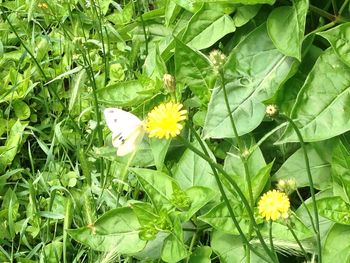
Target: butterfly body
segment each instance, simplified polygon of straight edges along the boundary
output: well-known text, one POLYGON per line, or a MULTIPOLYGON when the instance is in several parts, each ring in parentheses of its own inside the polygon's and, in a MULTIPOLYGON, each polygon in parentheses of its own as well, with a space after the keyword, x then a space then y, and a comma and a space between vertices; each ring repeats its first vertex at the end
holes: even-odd
POLYGON ((114 108, 108 108, 104 110, 105 121, 108 127, 112 132, 112 143, 114 147, 118 148, 117 153, 118 156, 123 156, 128 154, 136 150, 137 146, 143 138, 144 132, 144 123, 137 117, 131 113, 120 109, 114 108))

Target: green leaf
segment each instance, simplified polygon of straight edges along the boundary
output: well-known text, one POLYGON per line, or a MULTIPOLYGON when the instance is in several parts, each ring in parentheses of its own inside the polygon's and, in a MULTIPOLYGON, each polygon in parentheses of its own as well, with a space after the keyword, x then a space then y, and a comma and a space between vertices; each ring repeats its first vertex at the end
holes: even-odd
POLYGON ((157 170, 162 171, 164 164, 165 157, 170 144, 171 140, 163 139, 149 138, 150 145, 153 155, 155 164, 157 168, 157 170))
POLYGON ((163 208, 168 210, 173 207, 171 200, 173 192, 173 187, 177 183, 170 177, 162 172, 148 169, 134 168, 130 170, 135 173, 142 187, 145 191, 158 211, 163 208))
POLYGON ((144 86, 140 81, 136 80, 129 80, 131 81, 120 82, 106 86, 97 90, 97 95, 100 102, 108 105, 117 106, 133 106, 138 105, 143 102, 147 98, 151 95, 149 95, 144 92, 147 91, 147 86, 144 86))
POLYGON ((317 206, 319 214, 337 223, 346 225, 350 225, 350 205, 344 201, 341 197, 337 196, 331 196, 333 197, 328 197, 317 200, 317 206))
POLYGON ((243 5, 245 6, 238 6, 234 15, 233 20, 234 23, 236 27, 240 27, 244 25, 248 22, 257 14, 261 7, 260 5, 255 5, 247 6, 243 5))
POLYGON ((342 225, 336 224, 329 230, 325 240, 322 251, 323 252, 322 257, 324 263, 343 262, 350 262, 350 227, 342 225))
MULTIPOLYGON (((205 160, 201 158, 190 150, 188 148, 184 153, 181 158, 178 162, 177 167, 174 174, 174 179, 177 181, 181 188, 185 190, 193 186, 203 186, 208 187, 214 190, 218 190, 217 184, 214 176, 210 166, 205 160)), ((193 145, 198 149, 200 149, 198 142, 193 145)), ((208 148, 209 153, 213 159, 214 157, 208 148)))
POLYGON ((109 211, 102 216, 92 225, 91 225, 77 229, 66 230, 70 236, 79 242, 89 247, 94 250, 108 252, 115 251, 121 254, 131 254, 142 250, 145 246, 146 242, 139 239, 140 226, 136 217, 131 208, 125 207, 121 208, 117 208, 109 211))
POLYGON ((331 173, 333 180, 334 187, 338 186, 341 188, 338 194, 347 202, 350 203, 350 154, 348 150, 341 141, 335 148, 332 155, 332 173, 331 173))
POLYGON ((13 102, 13 106, 15 113, 16 117, 21 120, 25 120, 29 118, 31 113, 30 107, 23 101, 19 100, 17 100, 13 102))
MULTIPOLYGON (((304 240, 309 238, 313 236, 314 234, 311 229, 311 228, 305 225, 302 220, 301 220, 295 216, 291 216, 293 217, 290 217, 290 223, 295 233, 299 240, 304 240)), ((282 241, 283 244, 283 240, 288 241, 294 241, 295 243, 295 239, 291 232, 286 225, 281 223, 277 221, 272 223, 272 227, 273 237, 277 240, 282 241)), ((269 238, 269 227, 267 223, 265 223, 261 230, 262 235, 267 239, 269 238)))
POLYGON ((10 133, 5 143, 5 146, 1 146, 0 149, 0 171, 6 167, 6 166, 10 165, 15 156, 16 156, 18 147, 20 146, 20 144, 24 130, 27 125, 28 124, 23 124, 18 120, 12 127, 10 131, 10 133))
POLYGON ((57 263, 61 262, 62 253, 63 249, 63 243, 59 241, 54 241, 50 243, 46 245, 45 244, 44 252, 45 250, 45 255, 40 255, 42 256, 41 259, 43 262, 52 263, 57 263))
POLYGON ((173 222, 174 227, 170 235, 164 240, 164 244, 162 249, 161 258, 166 262, 178 262, 182 259, 188 256, 188 250, 185 244, 184 243, 183 231, 182 230, 181 223, 179 220, 179 218, 175 217, 173 221, 173 222))
MULTIPOLYGON (((350 68, 339 59, 332 49, 328 49, 320 56, 309 75, 299 93, 296 101, 292 109, 291 118, 295 120, 298 127, 303 137, 304 141, 309 142, 324 140, 338 135, 350 130, 349 116, 350 112, 350 68)), ((279 143, 294 142, 298 141, 297 135, 289 124, 279 143)))
POLYGON ((84 83, 87 74, 85 69, 82 69, 73 79, 73 86, 70 92, 71 92, 68 109, 71 111, 75 105, 76 104, 76 100, 79 95, 80 88, 84 85, 84 83))
POLYGON ((328 40, 339 59, 341 60, 349 66, 350 66, 349 40, 350 38, 350 22, 346 23, 343 23, 333 28, 323 32, 317 33, 321 36, 328 40))
POLYGON ((15 223, 19 213, 18 214, 19 204, 18 199, 15 192, 10 188, 9 187, 4 196, 4 198, 2 204, 2 211, 7 211, 7 218, 6 216, 8 228, 10 236, 9 239, 14 239, 16 234, 15 231, 15 223))
MULTIPOLYGON (((274 46, 267 34, 265 23, 252 32, 234 48, 225 66, 225 84, 232 115, 235 121, 239 135, 245 134, 256 128, 262 121, 265 114, 265 107, 262 102, 272 97, 280 86, 290 75, 295 59, 282 55, 274 46)), ((220 83, 218 83, 212 94, 208 109, 204 130, 205 138, 217 138, 234 137, 234 135, 224 99, 224 94, 220 83)))
MULTIPOLYGON (((271 162, 259 170, 257 174, 252 177, 252 180, 251 178, 253 196, 254 200, 258 200, 257 199, 260 195, 261 194, 270 178, 270 174, 273 164, 273 162, 271 162)), ((248 189, 245 191, 248 192, 248 189)), ((246 196, 249 197, 249 195, 246 196)))
POLYGON ((190 258, 189 263, 210 263, 211 261, 211 257, 212 251, 211 247, 207 246, 200 246, 202 247, 197 247, 192 253, 190 258))
POLYGON ((211 92, 209 91, 212 89, 213 85, 212 69, 211 69, 209 60, 204 56, 182 43, 180 40, 176 39, 175 57, 176 77, 177 81, 184 85, 188 85, 194 95, 198 96, 202 101, 206 102, 209 100, 211 92))
POLYGON ((267 26, 269 35, 274 44, 280 52, 287 56, 291 56, 297 58, 300 62, 301 58, 301 49, 304 36, 306 17, 308 10, 308 0, 297 0, 293 2, 293 6, 284 6, 274 9, 269 16, 267 22, 267 26))
POLYGON ((206 187, 195 186, 186 190, 186 194, 189 198, 191 203, 190 206, 186 212, 184 212, 185 216, 185 220, 188 220, 198 211, 210 201, 218 194, 211 189, 206 187))
MULTIPOLYGON (((213 208, 207 213, 197 218, 207 223, 213 227, 217 230, 224 232, 229 234, 238 235, 239 233, 236 228, 231 217, 225 202, 222 202, 213 208)), ((240 202, 231 200, 231 206, 234 212, 237 221, 238 221, 241 228, 243 232, 248 233, 249 227, 249 218, 245 211, 240 202)))
MULTIPOLYGON (((225 159, 224 166, 225 171, 230 174, 234 174, 243 177, 245 173, 245 170, 244 165, 239 155, 239 152, 233 147, 227 155, 225 159)), ((247 161, 247 163, 249 174, 253 176, 257 174, 261 168, 265 167, 266 163, 265 162, 264 157, 260 149, 261 148, 256 148, 250 155, 247 161)), ((255 144, 254 143, 250 143, 250 145, 246 147, 248 148, 252 148, 255 144)))
MULTIPOLYGON (((306 149, 308 154, 312 177, 313 179, 314 187, 318 189, 325 189, 331 186, 332 183, 330 174, 331 170, 332 149, 336 146, 336 140, 328 140, 323 142, 313 143, 306 145, 306 149)), ((299 149, 291 156, 287 159, 273 177, 272 177, 275 182, 281 179, 287 179, 294 178, 296 181, 297 187, 302 187, 309 186, 306 167, 303 150, 299 149)))
MULTIPOLYGON (((220 258, 220 262, 225 263, 231 263, 233 262, 238 263, 242 263, 247 262, 245 250, 241 237, 227 234, 216 230, 214 230, 211 241, 211 246, 213 250, 220 258)), ((252 252, 251 253, 250 263, 255 263, 262 262, 262 259, 258 257, 252 252)), ((264 254, 261 250, 260 253, 264 254)), ((259 250, 259 247, 256 248, 259 250)))
POLYGON ((203 7, 193 16, 189 22, 185 32, 183 33, 182 41, 192 48, 200 50, 211 46, 226 35, 236 30, 235 24, 230 16, 226 14, 219 10, 213 8, 209 8, 204 4, 203 7))

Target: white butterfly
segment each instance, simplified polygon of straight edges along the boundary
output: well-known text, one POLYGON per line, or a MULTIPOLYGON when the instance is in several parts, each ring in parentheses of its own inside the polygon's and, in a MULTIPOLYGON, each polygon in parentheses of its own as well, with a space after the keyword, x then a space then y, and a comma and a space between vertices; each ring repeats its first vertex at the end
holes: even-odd
POLYGON ((113 146, 117 148, 117 156, 124 156, 136 150, 137 146, 141 141, 145 132, 144 123, 139 118, 132 114, 123 110, 115 108, 106 108, 104 111, 105 120, 108 127, 112 132, 112 142, 113 146))

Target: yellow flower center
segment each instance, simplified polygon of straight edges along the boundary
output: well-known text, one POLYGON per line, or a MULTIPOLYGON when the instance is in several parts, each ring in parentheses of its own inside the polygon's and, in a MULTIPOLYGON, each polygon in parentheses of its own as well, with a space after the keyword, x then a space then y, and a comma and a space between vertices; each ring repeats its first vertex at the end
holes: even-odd
POLYGON ((260 215, 268 220, 270 220, 270 219, 274 221, 282 217, 287 219, 288 215, 288 212, 290 207, 290 203, 288 197, 285 193, 275 190, 271 190, 273 191, 269 191, 263 195, 259 201, 258 206, 259 213, 260 215))
POLYGON ((174 137, 179 134, 183 127, 180 122, 186 119, 187 110, 182 110, 183 105, 177 103, 170 102, 161 104, 153 109, 148 115, 146 123, 146 130, 149 134, 149 137, 163 138, 164 136, 167 140, 170 137, 174 137))

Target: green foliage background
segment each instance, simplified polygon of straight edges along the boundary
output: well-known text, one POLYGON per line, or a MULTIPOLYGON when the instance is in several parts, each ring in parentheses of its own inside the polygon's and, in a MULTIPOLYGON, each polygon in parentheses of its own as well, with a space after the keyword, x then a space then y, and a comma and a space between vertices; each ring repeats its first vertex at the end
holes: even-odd
MULTIPOLYGON (((246 162, 251 179, 254 205, 262 193, 273 187, 277 180, 294 178, 305 202, 304 206, 295 193, 291 196, 294 231, 311 259, 318 251, 308 211, 313 210, 309 187, 315 187, 321 234, 323 262, 349 262, 350 200, 350 52, 350 9, 348 0, 311 1, 305 0, 219 0, 153 0, 120 1, 104 0, 7 0, 0 2, 0 175, 0 262, 149 262, 262 262, 262 258, 253 252, 247 253, 244 241, 232 221, 213 174, 211 165, 176 138, 171 141, 144 138, 135 157, 117 157, 101 113, 105 107, 122 107, 143 119, 154 106, 174 98, 183 103, 189 113, 189 120, 182 134, 194 147, 201 148, 190 127, 199 132, 208 147, 199 151, 225 170, 240 188, 244 196, 249 200, 249 188, 246 181, 245 170, 229 118, 231 113, 244 147, 250 153, 246 162), (265 116, 266 104, 276 104, 280 111, 294 120, 305 142, 313 179, 313 186, 307 178, 307 168, 297 134, 290 124, 279 119, 273 120, 265 116), (219 48, 227 57, 223 71, 231 112, 227 111, 220 79, 209 58, 209 52, 219 48), (176 77, 175 95, 165 89, 162 78, 166 72, 176 77)), ((274 222, 272 234, 280 262, 302 262, 305 258, 285 222, 274 222)), ((250 242, 263 257, 267 255, 251 226, 251 219, 240 197, 221 173, 221 179, 237 220, 243 232, 249 234, 250 242)), ((255 212, 256 222, 264 240, 269 238, 268 224, 255 212)))

